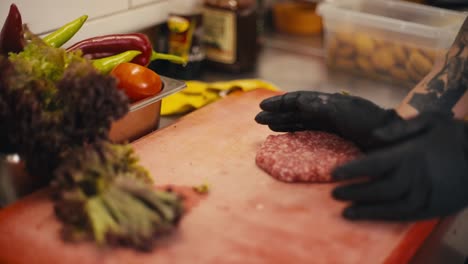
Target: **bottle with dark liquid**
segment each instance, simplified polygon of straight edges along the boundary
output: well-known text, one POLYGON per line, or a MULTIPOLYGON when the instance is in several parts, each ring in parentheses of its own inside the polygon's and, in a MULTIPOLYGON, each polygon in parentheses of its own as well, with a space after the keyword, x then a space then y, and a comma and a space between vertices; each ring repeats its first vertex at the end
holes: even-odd
POLYGON ((206 66, 211 69, 216 70, 233 73, 241 73, 254 71, 256 67, 259 48, 258 47, 258 40, 256 0, 205 0, 203 10, 204 32, 203 41, 206 57, 206 66))

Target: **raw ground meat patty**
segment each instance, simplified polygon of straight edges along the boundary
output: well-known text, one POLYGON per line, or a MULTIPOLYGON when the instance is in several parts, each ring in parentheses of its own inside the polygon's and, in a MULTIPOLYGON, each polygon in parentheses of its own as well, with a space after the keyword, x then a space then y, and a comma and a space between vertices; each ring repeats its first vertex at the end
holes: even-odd
POLYGON ((317 131, 301 131, 275 135, 269 135, 258 151, 256 157, 256 164, 262 169, 278 180, 288 182, 328 182, 332 181, 331 173, 334 168, 355 158, 361 154, 360 150, 353 143, 342 138, 334 134, 317 131))

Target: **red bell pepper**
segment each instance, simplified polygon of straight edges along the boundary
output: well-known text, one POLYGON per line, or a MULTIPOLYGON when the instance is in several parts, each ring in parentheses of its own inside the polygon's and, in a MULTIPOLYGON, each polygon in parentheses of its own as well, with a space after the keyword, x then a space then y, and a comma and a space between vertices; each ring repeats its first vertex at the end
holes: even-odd
POLYGON ((18 8, 15 4, 11 4, 8 15, 3 25, 0 35, 0 54, 6 55, 10 52, 16 53, 21 52, 24 48, 25 43, 23 31, 23 27, 21 15, 18 8))

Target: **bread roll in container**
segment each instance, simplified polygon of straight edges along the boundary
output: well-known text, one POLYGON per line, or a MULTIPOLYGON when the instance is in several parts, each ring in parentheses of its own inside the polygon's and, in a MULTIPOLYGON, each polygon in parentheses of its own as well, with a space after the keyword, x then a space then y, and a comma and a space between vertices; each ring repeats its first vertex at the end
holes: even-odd
POLYGON ((345 1, 324 1, 318 7, 317 11, 323 18, 325 37, 325 45, 327 65, 332 69, 342 70, 354 73, 364 77, 400 83, 407 87, 411 87, 422 79, 431 70, 436 58, 443 56, 454 40, 466 16, 465 13, 404 1, 372 0, 349 0, 345 1))

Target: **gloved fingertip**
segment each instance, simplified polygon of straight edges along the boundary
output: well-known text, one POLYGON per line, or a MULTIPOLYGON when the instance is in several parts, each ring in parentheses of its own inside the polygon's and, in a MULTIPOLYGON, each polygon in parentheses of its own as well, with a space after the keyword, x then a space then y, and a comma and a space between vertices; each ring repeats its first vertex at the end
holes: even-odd
POLYGON ((348 207, 344 209, 342 214, 344 218, 351 220, 355 220, 359 219, 359 215, 357 211, 352 207, 348 207))
POLYGON ((259 105, 262 110, 267 110, 267 111, 275 108, 276 102, 278 101, 277 97, 271 97, 273 98, 269 98, 262 101, 259 105))
POLYGON ((345 194, 344 196, 343 191, 341 187, 336 187, 338 188, 333 189, 332 193, 332 197, 337 200, 346 200, 345 198, 345 194))
POLYGON ((260 102, 259 106, 263 111, 265 109, 265 105, 268 105, 268 99, 263 100, 262 102, 260 102))
POLYGON ((266 124, 266 120, 265 119, 266 114, 265 112, 262 112, 258 113, 255 117, 255 121, 260 124, 266 124))

